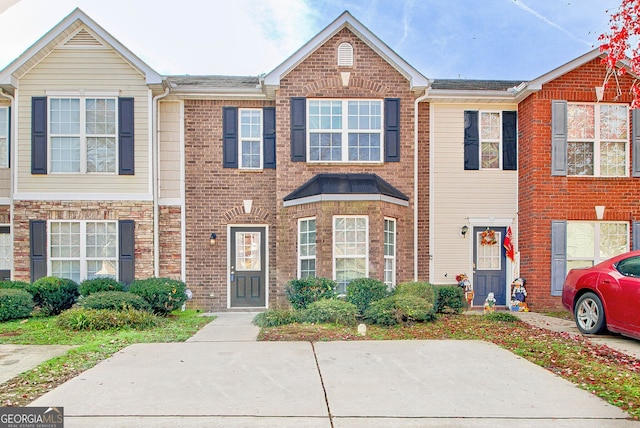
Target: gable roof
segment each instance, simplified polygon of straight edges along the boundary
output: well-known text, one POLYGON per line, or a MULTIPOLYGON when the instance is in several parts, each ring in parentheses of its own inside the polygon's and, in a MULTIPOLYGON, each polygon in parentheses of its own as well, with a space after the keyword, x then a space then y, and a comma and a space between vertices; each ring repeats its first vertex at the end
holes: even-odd
POLYGON ((341 174, 327 173, 322 173, 315 176, 288 195, 284 197, 284 207, 289 206, 315 202, 343 200, 379 200, 393 203, 404 206, 408 206, 408 197, 403 193, 376 174, 364 173, 341 174))
POLYGON ((345 11, 335 20, 287 59, 264 77, 265 86, 278 87, 281 79, 342 29, 347 28, 363 41, 367 45, 390 64, 410 82, 411 89, 416 92, 421 92, 429 86, 429 80, 397 54, 347 11, 345 11))
MULTIPOLYGON (((75 30, 84 25, 108 44, 121 56, 140 71, 145 77, 147 84, 162 84, 162 76, 156 72, 138 57, 78 8, 77 8, 31 46, 21 55, 0 72, 0 86, 15 86, 14 73, 19 72, 23 66, 35 65, 30 62, 37 62, 53 50, 59 43, 72 36, 75 30)), ((80 34, 81 39, 87 35, 80 34)))

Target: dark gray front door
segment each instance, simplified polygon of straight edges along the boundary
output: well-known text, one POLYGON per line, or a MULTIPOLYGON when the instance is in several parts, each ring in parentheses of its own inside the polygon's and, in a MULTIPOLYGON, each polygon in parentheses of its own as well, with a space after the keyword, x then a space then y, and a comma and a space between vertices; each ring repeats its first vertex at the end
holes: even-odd
POLYGON ((264 307, 266 294, 266 259, 265 255, 266 241, 265 227, 231 227, 230 232, 230 258, 229 262, 230 282, 230 307, 264 307))
POLYGON ((506 254, 503 245, 503 241, 506 231, 505 227, 492 228, 482 227, 473 227, 474 245, 474 271, 473 280, 474 296, 473 305, 483 306, 489 293, 493 291, 496 301, 496 305, 506 305, 506 254))

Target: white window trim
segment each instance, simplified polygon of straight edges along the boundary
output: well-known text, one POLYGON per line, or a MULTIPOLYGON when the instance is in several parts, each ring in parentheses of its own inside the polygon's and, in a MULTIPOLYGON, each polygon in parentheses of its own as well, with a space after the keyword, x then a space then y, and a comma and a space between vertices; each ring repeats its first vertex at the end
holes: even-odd
MULTIPOLYGON (((594 221, 568 220, 567 223, 586 223, 594 225, 594 251, 593 258, 579 257, 571 257, 567 254, 566 261, 591 261, 594 265, 606 260, 608 257, 600 259, 600 246, 601 242, 600 235, 600 225, 605 224, 622 224, 626 225, 627 232, 626 247, 623 252, 629 251, 630 237, 629 238, 630 224, 631 223, 623 221, 602 221, 596 220, 594 221)), ((566 241, 569 242, 568 229, 567 231, 566 241)))
POLYGON ((259 108, 243 108, 238 110, 238 169, 248 171, 258 171, 263 170, 264 166, 264 137, 263 133, 264 123, 263 109, 259 108), (260 122, 260 135, 258 138, 254 137, 248 137, 244 138, 242 134, 242 112, 246 111, 252 111, 259 112, 260 122), (243 140, 246 141, 257 141, 259 144, 260 155, 259 166, 255 167, 243 166, 242 145, 243 140))
POLYGON ((630 149, 629 138, 630 131, 629 126, 629 108, 627 104, 605 103, 571 102, 568 105, 585 105, 594 106, 594 139, 573 139, 568 136, 568 131, 569 125, 567 122, 567 145, 574 142, 578 143, 582 142, 593 143, 593 175, 568 175, 571 177, 629 177, 630 172, 629 169, 630 149), (600 108, 602 105, 617 106, 622 106, 626 107, 627 113, 627 122, 626 139, 610 140, 610 142, 619 142, 625 144, 625 168, 624 175, 601 175, 601 153, 600 118, 600 108))
POLYGON ((361 99, 357 98, 346 98, 342 99, 330 98, 307 98, 306 103, 306 142, 306 153, 307 163, 324 164, 384 164, 385 155, 384 150, 385 146, 384 139, 385 130, 384 119, 385 115, 383 99, 366 98, 361 99), (379 134, 380 132, 380 160, 372 161, 356 161, 348 160, 348 137, 349 133, 375 133, 375 130, 349 130, 348 125, 348 101, 359 101, 380 102, 380 116, 381 120, 379 134), (336 130, 320 129, 311 131, 309 124, 309 103, 315 101, 338 101, 342 103, 342 128, 340 131, 336 130), (310 151, 311 148, 309 143, 311 134, 316 132, 327 133, 339 133, 342 135, 341 160, 311 160, 310 151))
POLYGON ((383 231, 384 235, 383 240, 383 248, 384 260, 385 264, 383 269, 384 273, 384 278, 386 281, 386 261, 391 259, 392 265, 392 280, 390 284, 387 284, 388 287, 394 288, 396 285, 396 278, 397 246, 397 221, 393 218, 385 217, 383 231), (386 251, 384 251, 387 243, 386 240, 387 229, 386 228, 386 222, 391 222, 394 226, 394 232, 393 255, 386 255, 386 251))
POLYGON ((116 279, 119 279, 120 272, 118 269, 118 262, 120 257, 117 227, 117 221, 109 220, 47 220, 47 272, 50 277, 52 273, 52 261, 69 261, 80 260, 80 281, 87 279, 87 262, 95 260, 113 260, 116 271, 116 279), (116 254, 114 258, 87 258, 86 253, 86 227, 87 223, 114 223, 116 226, 116 244, 115 242, 116 254), (52 223, 80 223, 80 255, 78 258, 74 257, 55 257, 51 256, 51 237, 52 223))
POLYGON ((300 278, 302 277, 302 260, 316 260, 316 269, 315 271, 317 275, 317 238, 314 244, 316 247, 316 253, 312 256, 306 255, 308 256, 301 256, 301 242, 300 238, 301 234, 301 223, 312 220, 316 220, 316 238, 317 236, 317 221, 316 217, 307 217, 298 219, 298 249, 297 253, 298 257, 297 268, 297 277, 300 278))
POLYGON ((70 93, 62 94, 56 94, 47 92, 47 146, 48 172, 53 175, 77 175, 81 174, 86 175, 117 175, 119 170, 119 137, 118 133, 119 127, 119 106, 118 97, 111 94, 94 93, 86 94, 70 93), (80 171, 76 172, 54 172, 52 169, 52 138, 60 136, 64 136, 69 137, 77 134, 53 134, 51 131, 51 99, 79 99, 80 109, 80 131, 77 135, 80 141, 80 171), (113 137, 115 140, 115 157, 114 162, 115 166, 113 172, 87 172, 87 151, 86 114, 86 99, 113 99, 115 102, 114 134, 90 134, 91 137, 113 137))
POLYGON ((10 130, 11 126, 9 112, 9 106, 0 106, 0 114, 4 115, 6 120, 7 125, 6 134, 4 135, 0 135, 0 137, 5 138, 6 142, 3 149, 6 150, 7 158, 7 165, 5 166, 0 165, 0 168, 5 169, 10 168, 10 130))
POLYGON ((479 166, 481 170, 502 170, 503 166, 503 146, 502 111, 485 110, 481 110, 479 113, 478 123, 479 155, 479 166), (482 114, 499 114, 499 130, 500 134, 498 139, 484 139, 482 135, 482 114), (482 146, 484 142, 491 143, 498 142, 498 151, 499 163, 498 167, 494 168, 482 168, 482 146))
POLYGON ((336 220, 340 218, 361 218, 365 219, 366 238, 365 241, 365 255, 347 256, 339 256, 340 259, 365 259, 365 270, 364 277, 368 278, 369 274, 369 225, 369 217, 365 215, 334 215, 332 219, 332 259, 333 279, 337 281, 336 261, 338 257, 335 250, 336 234, 336 220))

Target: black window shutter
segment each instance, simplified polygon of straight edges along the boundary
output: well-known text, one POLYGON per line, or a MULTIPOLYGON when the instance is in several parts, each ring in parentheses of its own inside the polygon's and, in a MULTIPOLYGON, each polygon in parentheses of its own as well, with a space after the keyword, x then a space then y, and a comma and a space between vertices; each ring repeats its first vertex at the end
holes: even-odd
POLYGON ((47 276, 47 262, 46 258, 47 254, 46 247, 47 243, 46 234, 46 221, 42 220, 29 220, 30 240, 30 266, 31 282, 33 282, 40 278, 47 276))
POLYGON ((479 139, 478 116, 478 111, 464 111, 464 170, 479 170, 479 139))
POLYGON ((275 124, 276 120, 276 112, 274 107, 265 107, 263 110, 263 156, 264 154, 263 167, 266 169, 276 169, 276 128, 275 124))
POLYGON ((134 131, 134 98, 127 98, 121 97, 119 100, 118 112, 119 130, 119 175, 135 175, 134 162, 134 148, 135 144, 134 131))
POLYGON ((640 177, 640 108, 636 108, 632 110, 632 177, 640 177))
POLYGON ((551 296, 561 296, 564 281, 566 276, 567 266, 566 259, 567 222, 562 220, 560 221, 552 221, 551 228, 551 254, 552 258, 551 273, 551 296))
POLYGON ((48 151, 47 146, 47 97, 32 97, 32 103, 31 156, 31 174, 47 174, 47 155, 48 151))
POLYGON ((400 162, 400 98, 387 98, 384 100, 384 104, 385 114, 384 112, 385 121, 384 125, 385 129, 384 133, 385 145, 385 162, 400 162))
POLYGON ((503 170, 517 170, 517 111, 502 111, 502 117, 503 121, 502 125, 503 131, 503 170))
POLYGON ((119 281, 125 284, 130 284, 135 278, 135 249, 134 220, 121 220, 118 222, 119 232, 119 281))
POLYGON ((552 100, 552 167, 551 176, 567 176, 567 102, 560 100, 552 100))
POLYGON ((238 168, 238 111, 237 107, 223 107, 223 168, 238 168))
POLYGON ((293 97, 290 102, 291 130, 291 161, 296 162, 306 162, 306 98, 302 97, 293 97))

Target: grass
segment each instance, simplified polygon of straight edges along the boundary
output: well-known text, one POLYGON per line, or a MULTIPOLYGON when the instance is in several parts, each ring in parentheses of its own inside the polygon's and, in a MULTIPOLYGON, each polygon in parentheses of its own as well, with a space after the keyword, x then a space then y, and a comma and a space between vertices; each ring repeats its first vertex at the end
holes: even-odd
POLYGON ((125 347, 135 343, 174 342, 184 341, 213 319, 208 317, 203 317, 194 311, 189 310, 175 312, 167 318, 163 318, 160 326, 145 330, 93 331, 70 331, 58 327, 55 322, 55 317, 34 318, 0 323, 0 344, 45 345, 77 345, 64 355, 50 360, 0 385, 0 407, 24 406, 55 387, 87 370, 125 347))
POLYGON ((298 341, 365 340, 406 340, 415 339, 442 340, 446 339, 463 340, 483 340, 494 343, 570 381, 585 390, 624 410, 634 419, 640 419, 640 360, 634 358, 603 345, 594 344, 582 336, 553 332, 532 326, 519 320, 513 321, 503 317, 448 315, 439 317, 435 322, 405 326, 388 327, 368 326, 366 338, 357 334, 357 327, 330 325, 293 324, 262 329, 258 339, 266 341, 298 341))

